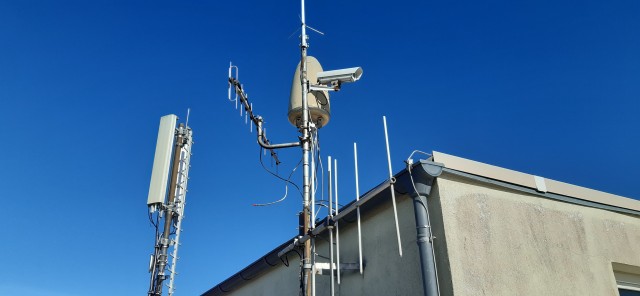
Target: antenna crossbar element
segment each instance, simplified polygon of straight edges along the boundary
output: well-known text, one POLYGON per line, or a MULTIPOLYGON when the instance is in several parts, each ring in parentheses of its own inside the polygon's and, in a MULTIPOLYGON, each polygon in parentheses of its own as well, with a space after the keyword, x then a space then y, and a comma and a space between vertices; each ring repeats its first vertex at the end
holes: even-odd
MULTIPOLYGON (((229 78, 234 77, 237 81, 239 78, 239 70, 237 66, 235 66, 230 62, 228 73, 229 78)), ((228 100, 234 102, 235 102, 235 108, 238 109, 238 95, 236 91, 235 95, 235 99, 231 99, 231 91, 232 85, 233 84, 229 83, 228 92, 228 100)))

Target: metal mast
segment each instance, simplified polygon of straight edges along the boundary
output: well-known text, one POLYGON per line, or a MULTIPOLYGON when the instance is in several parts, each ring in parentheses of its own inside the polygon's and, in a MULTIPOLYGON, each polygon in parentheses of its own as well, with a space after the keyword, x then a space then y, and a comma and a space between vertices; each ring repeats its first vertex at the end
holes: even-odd
MULTIPOLYGON (((309 89, 309 83, 307 77, 307 38, 306 31, 305 4, 304 0, 301 0, 301 60, 300 67, 302 90, 302 124, 301 128, 302 138, 301 138, 303 154, 303 222, 303 229, 305 234, 309 233, 310 217, 310 209, 309 205, 310 195, 309 158, 310 148, 310 137, 309 110, 307 96, 309 89)), ((302 264, 303 272, 303 283, 304 295, 308 296, 312 294, 311 272, 312 268, 311 255, 311 240, 304 241, 304 248, 302 264)))
POLYGON ((192 130, 187 126, 184 131, 184 143, 180 152, 180 164, 177 182, 175 202, 177 212, 175 228, 175 235, 173 248, 173 252, 171 253, 172 261, 170 267, 170 271, 168 289, 168 295, 172 296, 175 291, 174 281, 177 274, 176 270, 177 260, 179 259, 178 254, 178 250, 180 243, 181 226, 184 218, 184 211, 186 203, 187 184, 190 165, 191 149, 193 141, 192 140, 192 130))
MULTIPOLYGON (((357 67, 328 71, 323 71, 317 60, 307 56, 308 42, 305 8, 305 1, 301 0, 301 10, 300 65, 295 74, 289 108, 289 122, 296 126, 301 134, 298 142, 272 144, 265 135, 263 118, 253 113, 253 105, 248 101, 248 97, 238 79, 237 67, 231 64, 229 68, 229 81, 228 100, 237 103, 239 98, 241 105, 240 109, 245 111, 245 120, 249 119, 256 126, 258 143, 261 147, 271 151, 271 156, 279 163, 277 156, 273 150, 301 146, 302 148, 303 194, 302 211, 299 217, 299 234, 290 245, 284 248, 278 255, 282 256, 295 248, 302 247, 300 296, 313 296, 315 264, 313 257, 312 248, 314 237, 313 229, 315 220, 311 211, 312 201, 312 178, 310 174, 310 156, 312 147, 317 147, 312 134, 327 123, 330 115, 328 108, 324 109, 317 103, 310 107, 308 101, 311 90, 313 96, 320 96, 326 101, 321 105, 328 104, 328 91, 339 91, 342 83, 348 83, 358 81, 362 74, 362 68, 357 67), (300 83, 300 95, 301 104, 297 106, 298 98, 297 83, 300 83), (232 100, 231 87, 235 90, 236 97, 232 100), (314 115, 310 112, 320 112, 320 116, 314 115), (314 81, 309 81, 309 76, 313 77, 314 81), (234 67, 236 69, 234 78, 233 71, 234 67), (311 68, 307 62, 312 63, 311 68), (308 71, 313 71, 310 76, 308 71), (300 117, 297 112, 301 112, 300 117)), ((313 31, 318 31, 310 27, 313 31)))
MULTIPOLYGON (((192 139, 192 129, 181 123, 173 132, 173 147, 164 147, 160 140, 162 134, 167 132, 163 128, 161 120, 158 145, 156 149, 156 157, 150 190, 157 192, 167 188, 153 188, 159 183, 154 183, 154 178, 163 177, 155 171, 161 171, 160 166, 168 166, 168 158, 158 164, 159 152, 169 151, 173 152, 171 167, 170 182, 166 203, 164 198, 149 199, 148 204, 150 208, 152 222, 153 213, 158 211, 156 221, 156 238, 155 245, 149 268, 151 275, 148 296, 161 296, 165 280, 169 277, 168 294, 172 295, 175 289, 174 282, 176 272, 177 256, 183 216, 186 199, 188 177, 190 162, 192 139), (169 266, 169 251, 172 247, 172 261, 169 266), (158 233, 161 225, 162 229, 162 234, 158 233), (165 274, 169 268, 169 275, 165 274)), ((170 115, 168 120, 174 120, 178 118, 174 115, 170 115)))

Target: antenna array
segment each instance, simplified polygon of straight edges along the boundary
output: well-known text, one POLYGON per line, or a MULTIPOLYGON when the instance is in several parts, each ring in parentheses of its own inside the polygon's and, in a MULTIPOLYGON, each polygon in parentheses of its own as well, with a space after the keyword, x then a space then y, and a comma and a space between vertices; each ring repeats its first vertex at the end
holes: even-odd
MULTIPOLYGON (((315 214, 315 195, 317 187, 315 162, 317 153, 320 167, 322 163, 319 156, 318 130, 329 122, 330 115, 328 91, 338 91, 343 83, 355 82, 360 79, 363 70, 359 67, 324 72, 317 59, 307 55, 308 46, 306 28, 324 34, 306 25, 305 8, 305 1, 301 0, 301 41, 300 45, 301 57, 299 65, 294 76, 289 107, 289 122, 296 126, 301 134, 298 142, 278 144, 272 144, 266 137, 262 117, 253 114, 253 106, 249 101, 247 95, 238 79, 238 67, 231 64, 228 71, 229 75, 228 101, 235 102, 237 109, 240 102, 240 115, 245 117, 245 123, 255 124, 257 131, 258 144, 269 151, 278 165, 280 163, 274 150, 283 148, 302 147, 302 170, 303 192, 302 211, 300 215, 300 233, 293 243, 278 254, 282 257, 295 248, 302 247, 301 264, 301 295, 306 296, 315 295, 315 274, 323 269, 331 269, 332 296, 334 288, 333 279, 334 263, 332 250, 331 261, 326 268, 324 264, 316 263, 315 242, 315 214), (234 93, 232 99, 232 88, 234 93)), ((336 190, 335 213, 332 189, 329 189, 329 213, 327 219, 330 224, 331 248, 333 248, 333 214, 338 215, 337 174, 336 169, 335 180, 336 190)), ((336 224, 336 247, 339 254, 339 232, 336 224)), ((339 256, 337 254, 338 284, 340 283, 340 269, 339 256)), ((330 158, 327 166, 332 167, 330 158)), ((337 169, 337 160, 333 166, 337 169)), ((330 187, 332 183, 330 175, 329 180, 330 187)), ((362 261, 360 269, 362 274, 362 261)))
MULTIPOLYGON (((336 291, 336 284, 341 285, 341 277, 344 272, 358 272, 363 275, 364 270, 362 244, 359 183, 358 168, 358 157, 357 144, 354 143, 355 184, 356 194, 355 204, 348 207, 355 206, 357 217, 358 263, 341 263, 340 256, 340 233, 339 228, 340 220, 345 217, 340 212, 338 181, 338 160, 328 155, 327 163, 328 183, 328 203, 324 204, 322 199, 316 203, 315 189, 311 196, 313 208, 312 222, 315 221, 316 214, 315 209, 316 205, 328 208, 325 220, 317 227, 313 223, 308 232, 300 234, 293 242, 278 253, 279 258, 287 255, 286 254, 310 241, 312 250, 311 265, 312 270, 310 295, 315 296, 315 274, 328 274, 330 278, 330 295, 334 295, 336 291), (316 236, 325 231, 329 233, 329 262, 318 262, 317 257, 328 258, 324 256, 319 256, 316 252, 316 236)), ((394 210, 394 220, 398 243, 399 256, 402 257, 402 248, 395 199, 395 179, 392 174, 386 117, 383 116, 383 121, 385 136, 385 142, 387 150, 387 158, 390 174, 388 182, 391 192, 391 197, 394 210)), ((311 181, 315 180, 315 163, 312 161, 312 169, 314 175, 311 181)), ((311 188, 315 188, 313 182, 311 188)))
POLYGON ((151 275, 148 296, 161 296, 165 281, 169 278, 168 289, 168 296, 173 295, 175 288, 174 281, 177 274, 176 269, 182 221, 184 217, 184 210, 186 203, 186 197, 191 155, 191 148, 193 143, 192 130, 187 124, 181 124, 176 128, 177 116, 173 115, 162 116, 159 130, 148 200, 149 214, 150 219, 155 228, 155 239, 154 252, 150 257, 149 271, 151 275), (169 256, 173 258, 169 265, 169 256), (169 188, 167 191, 167 183, 169 183, 169 188))

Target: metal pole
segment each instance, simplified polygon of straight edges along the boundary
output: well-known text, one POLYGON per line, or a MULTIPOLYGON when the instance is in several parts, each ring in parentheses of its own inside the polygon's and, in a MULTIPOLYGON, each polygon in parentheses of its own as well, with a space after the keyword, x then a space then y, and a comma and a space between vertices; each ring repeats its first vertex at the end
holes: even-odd
MULTIPOLYGON (((183 138, 181 133, 177 133, 174 152, 170 186, 169 193, 169 198, 164 211, 165 219, 164 231, 160 243, 160 248, 158 256, 156 259, 158 263, 155 283, 152 291, 149 291, 149 295, 162 295, 163 282, 166 277, 165 274, 165 269, 168 262, 168 250, 170 243, 171 226, 173 218, 174 204, 176 194, 177 176, 179 169, 181 148, 183 144, 183 138)), ((183 124, 180 123, 179 130, 183 129, 183 124)))
MULTIPOLYGON (((315 205, 316 183, 316 179, 315 156, 317 152, 317 148, 314 143, 312 147, 311 160, 311 218, 311 223, 310 227, 312 231, 315 227, 316 220, 315 215, 315 205)), ((316 249, 315 238, 311 237, 311 246, 311 262, 313 268, 315 265, 316 259, 316 249)), ((315 296, 316 294, 315 284, 316 272, 315 267, 311 271, 311 296, 315 296)), ((315 135, 312 135, 312 139, 315 139, 315 135)), ((317 133, 317 128, 314 132, 317 133)))
POLYGON ((419 251, 423 281, 424 296, 434 296, 439 295, 438 292, 435 265, 433 254, 432 237, 430 228, 429 215, 427 209, 427 202, 426 197, 417 193, 412 194, 414 206, 414 212, 416 224, 417 236, 417 242, 419 251))
POLYGON ((184 213, 186 204, 186 199, 188 180, 188 176, 190 168, 191 146, 193 142, 192 139, 192 131, 185 122, 184 135, 186 136, 185 143, 181 149, 181 164, 176 195, 178 216, 177 217, 175 239, 175 243, 172 254, 172 262, 170 272, 168 296, 172 296, 175 291, 175 285, 174 285, 176 274, 176 267, 178 258, 178 251, 180 243, 181 227, 182 221, 184 217, 184 213))
MULTIPOLYGON (((305 1, 301 0, 301 64, 302 104, 302 124, 301 131, 302 135, 303 161, 303 208, 304 234, 308 233, 310 221, 309 204, 310 197, 309 172, 309 153, 310 149, 309 124, 309 109, 307 99, 307 94, 309 87, 307 76, 307 65, 306 61, 307 55, 307 43, 305 9, 305 1)), ((304 244, 303 263, 303 283, 304 291, 303 295, 312 295, 310 272, 312 268, 310 259, 311 257, 311 241, 307 240, 304 244)))
POLYGON ((388 166, 389 170, 390 188, 394 213, 395 225, 396 229, 398 246, 399 256, 402 257, 402 248, 400 232, 398 218, 396 202, 395 195, 394 184, 393 173, 391 164, 390 153, 387 128, 386 120, 386 116, 383 116, 383 118, 385 137, 387 154, 388 166))
POLYGON ((149 290, 148 294, 151 295, 152 291, 154 291, 156 275, 157 271, 156 267, 157 265, 157 261, 159 250, 159 246, 158 241, 159 243, 159 237, 156 232, 155 238, 155 242, 154 253, 152 256, 151 260, 150 269, 151 274, 150 281, 149 290))
MULTIPOLYGON (((358 237, 359 260, 359 269, 361 276, 363 273, 363 268, 362 249, 361 232, 360 209, 358 205, 357 210, 357 215, 358 237)), ((357 149, 357 145, 358 144, 354 143, 354 153, 355 173, 356 201, 359 201, 360 194, 359 191, 358 165, 357 149)))
MULTIPOLYGON (((336 265, 337 283, 339 286, 341 282, 340 271, 340 252, 339 229, 338 221, 335 222, 336 238, 336 265)), ((338 170, 337 159, 334 159, 334 179, 335 201, 335 211, 337 216, 339 213, 339 205, 338 182, 338 170)))
POLYGON ((433 239, 427 202, 435 179, 441 174, 444 165, 430 161, 421 160, 419 164, 414 167, 410 165, 406 166, 415 190, 411 195, 413 200, 417 234, 417 242, 419 250, 422 273, 424 296, 434 296, 439 295, 439 290, 437 276, 437 269, 433 247, 433 239))
MULTIPOLYGON (((329 242, 330 246, 330 288, 331 296, 334 296, 335 291, 334 274, 334 251, 333 230, 333 226, 329 226, 329 234, 330 238, 329 242)), ((329 178, 328 187, 328 196, 329 202, 328 219, 333 220, 333 214, 332 181, 331 157, 329 155, 328 160, 328 180, 329 178)))

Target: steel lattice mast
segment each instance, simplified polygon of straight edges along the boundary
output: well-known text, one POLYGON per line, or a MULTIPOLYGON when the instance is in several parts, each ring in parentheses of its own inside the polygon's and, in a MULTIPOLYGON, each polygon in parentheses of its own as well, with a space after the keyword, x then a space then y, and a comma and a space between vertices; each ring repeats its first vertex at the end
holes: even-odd
POLYGON ((150 218, 156 229, 154 252, 151 257, 149 271, 151 275, 148 296, 161 296, 165 280, 169 279, 168 290, 168 295, 172 295, 175 290, 174 282, 176 273, 176 266, 178 258, 178 249, 186 199, 188 177, 190 165, 191 149, 193 142, 191 128, 184 124, 174 127, 178 116, 172 115, 162 117, 159 130, 148 201, 150 212, 150 218), (173 257, 169 265, 169 253, 173 257), (168 182, 169 184, 168 193, 166 190, 168 182), (171 174, 167 174, 170 167, 171 174), (160 227, 162 227, 162 233, 160 233, 160 227), (153 218, 155 213, 155 223, 153 218))

